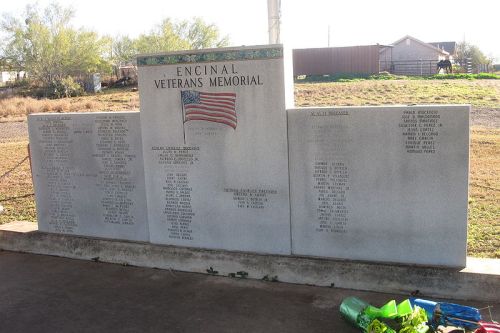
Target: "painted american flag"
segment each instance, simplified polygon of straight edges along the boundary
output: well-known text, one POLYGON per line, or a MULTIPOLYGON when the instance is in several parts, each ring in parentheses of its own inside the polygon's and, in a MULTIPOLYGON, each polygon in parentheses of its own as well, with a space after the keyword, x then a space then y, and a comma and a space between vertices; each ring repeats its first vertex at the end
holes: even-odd
POLYGON ((184 122, 195 120, 200 120, 221 123, 236 129, 237 124, 236 105, 236 93, 210 93, 191 90, 181 91, 181 97, 184 122))

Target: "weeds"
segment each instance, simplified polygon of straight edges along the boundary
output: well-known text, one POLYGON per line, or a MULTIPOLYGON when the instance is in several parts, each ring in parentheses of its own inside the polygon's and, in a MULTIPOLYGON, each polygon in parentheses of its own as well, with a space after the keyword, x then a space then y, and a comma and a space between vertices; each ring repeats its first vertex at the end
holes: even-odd
POLYGON ((308 76, 302 75, 296 78, 295 83, 333 82, 357 82, 369 80, 370 81, 393 80, 473 80, 494 79, 492 80, 500 79, 500 75, 493 73, 465 74, 467 73, 439 74, 423 76, 413 76, 397 75, 386 72, 382 72, 377 74, 364 74, 342 73, 327 75, 310 75, 308 76))
POLYGON ((120 91, 114 90, 114 94, 101 94, 77 97, 57 99, 37 99, 29 97, 9 97, 0 99, 0 118, 17 117, 23 117, 26 115, 34 113, 57 112, 79 112, 84 111, 88 112, 103 111, 112 111, 135 110, 139 110, 139 98, 137 92, 125 91, 120 91))

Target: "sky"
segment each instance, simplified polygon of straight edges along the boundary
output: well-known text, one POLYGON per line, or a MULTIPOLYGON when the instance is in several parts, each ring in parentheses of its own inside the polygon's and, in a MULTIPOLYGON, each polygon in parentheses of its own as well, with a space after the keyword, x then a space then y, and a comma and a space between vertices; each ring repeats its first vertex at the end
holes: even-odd
MULTIPOLYGON (((281 39, 287 48, 328 47, 328 31, 330 31, 330 46, 346 46, 380 44, 389 44, 405 36, 410 35, 425 42, 460 41, 464 40, 478 46, 487 56, 494 57, 498 64, 500 60, 500 25, 495 18, 500 11, 500 0, 451 1, 419 0, 408 1, 404 0, 353 0, 345 1, 323 0, 282 0, 282 14, 281 39)), ((206 22, 216 24, 223 35, 229 35, 231 46, 267 44, 268 40, 267 25, 267 0, 162 0, 117 1, 95 0, 59 0, 60 5, 72 7, 75 11, 74 26, 94 30, 104 35, 128 35, 132 37, 147 32, 164 18, 187 19, 194 17, 202 17, 206 22)), ((0 13, 21 14, 27 4, 31 4, 35 1, 18 0, 14 1, 2 1, 0 13)), ((54 0, 38 0, 38 6, 43 7, 54 0)))

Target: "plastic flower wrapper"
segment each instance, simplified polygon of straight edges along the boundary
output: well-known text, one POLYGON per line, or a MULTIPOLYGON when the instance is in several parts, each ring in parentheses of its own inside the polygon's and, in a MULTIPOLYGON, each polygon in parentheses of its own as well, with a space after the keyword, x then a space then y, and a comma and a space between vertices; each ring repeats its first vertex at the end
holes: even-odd
POLYGON ((371 305, 368 305, 364 311, 369 317, 374 319, 377 318, 395 318, 398 314, 397 306, 395 300, 392 300, 380 308, 375 307, 371 305))
POLYGON ((369 304, 362 300, 358 298, 354 297, 348 297, 343 300, 340 306, 340 312, 342 316, 349 322, 355 326, 359 328, 365 329, 367 325, 371 322, 371 319, 364 315, 363 312, 369 304))

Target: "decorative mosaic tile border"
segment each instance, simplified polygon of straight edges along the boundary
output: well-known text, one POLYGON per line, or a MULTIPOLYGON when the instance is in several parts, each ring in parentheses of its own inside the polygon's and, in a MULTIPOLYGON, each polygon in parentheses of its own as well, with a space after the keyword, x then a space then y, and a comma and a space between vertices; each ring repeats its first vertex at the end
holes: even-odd
POLYGON ((257 60, 279 58, 283 57, 283 48, 264 48, 262 49, 251 49, 227 51, 215 51, 202 53, 159 55, 139 56, 137 59, 138 66, 165 65, 185 63, 213 62, 243 60, 257 60))

